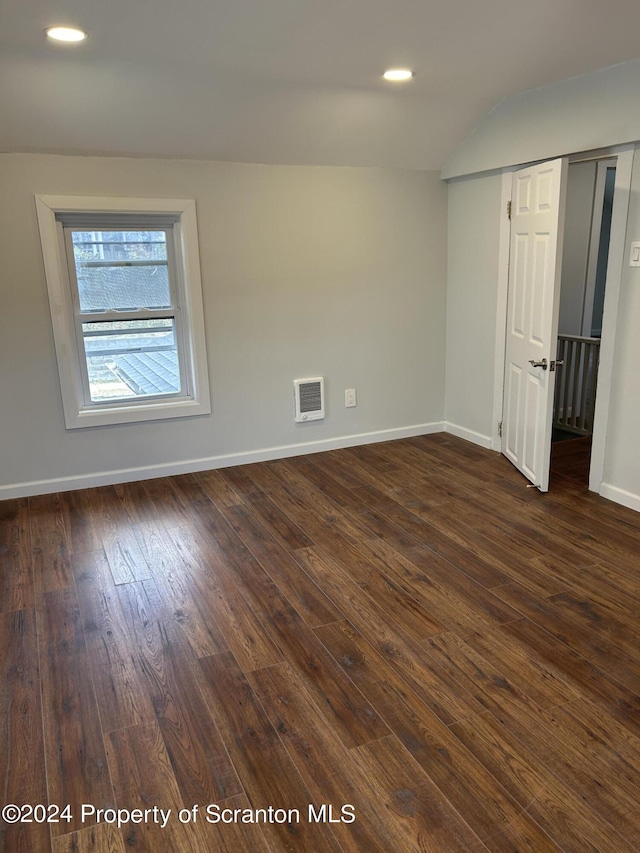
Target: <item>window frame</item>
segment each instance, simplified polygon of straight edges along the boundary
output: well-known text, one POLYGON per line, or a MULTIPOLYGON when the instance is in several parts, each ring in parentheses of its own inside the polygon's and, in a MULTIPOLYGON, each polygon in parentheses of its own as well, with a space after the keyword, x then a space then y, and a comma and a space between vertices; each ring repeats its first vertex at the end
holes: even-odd
MULTIPOLYGON (((145 199, 36 195, 36 203, 66 428, 69 429, 210 414, 211 408, 206 349, 195 201, 191 199, 145 199), (78 338, 78 318, 74 302, 75 270, 69 268, 64 226, 56 217, 63 214, 90 214, 131 215, 133 222, 136 214, 153 218, 155 213, 160 220, 169 216, 175 217, 175 223, 170 226, 171 240, 167 242, 169 263, 173 265, 170 281, 176 292, 176 305, 170 310, 177 315, 176 321, 180 371, 185 385, 182 393, 132 398, 116 401, 92 401, 87 397, 85 348, 78 338)), ((158 230, 166 230, 166 225, 158 225, 158 230)))
MULTIPOLYGON (((185 366, 188 362, 184 346, 186 335, 183 327, 184 313, 181 309, 181 289, 178 284, 174 229, 175 223, 156 225, 153 230, 165 234, 166 260, 170 299, 170 305, 165 308, 149 309, 123 309, 82 310, 80 293, 77 279, 78 273, 74 252, 73 233, 81 230, 82 225, 66 225, 63 219, 62 227, 72 298, 76 344, 81 375, 84 406, 89 407, 110 405, 106 402, 92 400, 88 365, 89 354, 86 348, 83 327, 85 323, 134 321, 138 320, 171 319, 176 343, 180 384, 180 391, 153 395, 147 394, 111 400, 113 405, 123 405, 130 402, 151 402, 156 399, 170 400, 188 398, 191 392, 190 376, 185 366)), ((101 233, 124 228, 131 230, 146 230, 154 224, 147 221, 144 226, 124 220, 101 227, 101 233)), ((127 265, 127 261, 115 263, 127 265)))

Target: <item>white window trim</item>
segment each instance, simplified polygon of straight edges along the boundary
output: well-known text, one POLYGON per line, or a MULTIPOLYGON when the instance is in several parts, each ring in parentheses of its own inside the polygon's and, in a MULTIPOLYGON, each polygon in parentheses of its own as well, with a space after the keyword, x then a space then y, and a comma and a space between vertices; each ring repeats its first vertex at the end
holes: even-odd
POLYGON ((67 429, 209 414, 211 409, 206 349, 195 201, 190 199, 139 199, 36 195, 36 205, 50 306, 65 420, 67 429), (178 215, 179 220, 175 227, 180 257, 176 265, 182 288, 182 310, 184 314, 184 326, 188 333, 185 344, 187 348, 190 392, 189 398, 144 400, 140 399, 110 405, 84 406, 81 371, 74 324, 71 286, 60 226, 55 214, 72 212, 99 213, 137 213, 178 215))

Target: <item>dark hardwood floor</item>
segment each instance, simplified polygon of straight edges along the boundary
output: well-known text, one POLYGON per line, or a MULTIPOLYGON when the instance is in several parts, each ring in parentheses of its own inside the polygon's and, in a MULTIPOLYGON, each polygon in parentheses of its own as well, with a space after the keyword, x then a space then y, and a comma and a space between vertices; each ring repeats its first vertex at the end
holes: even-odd
POLYGON ((591 448, 592 440, 591 436, 576 436, 567 440, 557 441, 552 444, 551 459, 551 471, 558 477, 566 477, 584 485, 588 485, 591 454, 591 448))
POLYGON ((549 495, 538 494, 501 456, 442 434, 255 465, 0 503, 0 647, 2 656, 0 762, 4 804, 43 804, 68 809, 56 822, 2 823, 2 849, 10 852, 232 851, 479 853, 485 851, 634 853, 640 849, 640 515, 591 494, 572 477, 555 474, 549 495), (119 828, 113 822, 119 809, 137 811, 119 828), (236 814, 235 823, 207 822, 208 817, 236 814))

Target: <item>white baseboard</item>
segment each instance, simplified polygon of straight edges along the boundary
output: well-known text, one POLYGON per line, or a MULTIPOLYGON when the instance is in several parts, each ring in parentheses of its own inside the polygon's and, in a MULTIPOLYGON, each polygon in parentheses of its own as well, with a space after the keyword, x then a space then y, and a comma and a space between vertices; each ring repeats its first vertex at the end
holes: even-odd
POLYGON ((603 482, 600 484, 599 495, 634 510, 640 512, 640 495, 638 495, 603 482))
POLYGON ((482 434, 453 423, 447 421, 444 425, 444 431, 487 449, 493 449, 491 437, 482 434))
POLYGON ((0 500, 67 491, 195 472, 314 453, 347 447, 393 440, 445 431, 445 423, 441 421, 366 433, 338 437, 324 440, 287 445, 196 459, 181 460, 176 462, 99 472, 82 475, 0 486, 0 500))

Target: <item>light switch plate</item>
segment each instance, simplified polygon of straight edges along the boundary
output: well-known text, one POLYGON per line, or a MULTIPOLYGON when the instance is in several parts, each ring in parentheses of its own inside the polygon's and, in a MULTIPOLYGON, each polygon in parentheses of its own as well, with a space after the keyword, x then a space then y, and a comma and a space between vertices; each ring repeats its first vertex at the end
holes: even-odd
POLYGON ((629 264, 630 267, 640 267, 640 241, 638 242, 632 242, 631 245, 629 264))

